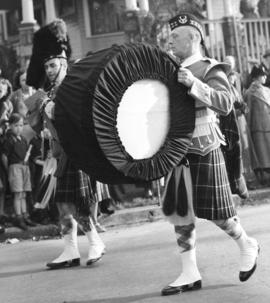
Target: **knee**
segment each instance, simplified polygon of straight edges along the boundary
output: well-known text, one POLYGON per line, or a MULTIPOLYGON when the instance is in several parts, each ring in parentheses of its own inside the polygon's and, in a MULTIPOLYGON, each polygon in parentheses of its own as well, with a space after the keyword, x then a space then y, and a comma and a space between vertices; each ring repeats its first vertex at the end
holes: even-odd
POLYGON ((14 191, 13 196, 14 201, 16 201, 21 200, 22 194, 21 192, 15 192, 14 191))
POLYGON ((68 214, 70 215, 67 215, 60 217, 60 219, 62 234, 64 235, 69 233, 74 229, 76 222, 73 217, 72 214, 68 214))
POLYGON ((213 220, 213 223, 217 225, 217 226, 223 230, 227 230, 232 228, 236 226, 236 225, 240 223, 240 220, 238 216, 235 216, 227 219, 217 220, 213 220))
POLYGON ((179 225, 174 226, 175 230, 176 233, 182 236, 187 237, 191 237, 193 232, 195 232, 195 225, 196 224, 192 223, 188 225, 183 225, 179 226, 179 225))
POLYGON ((71 216, 72 217, 75 213, 75 212, 74 208, 72 204, 64 203, 57 203, 57 207, 59 212, 60 222, 63 218, 71 216))

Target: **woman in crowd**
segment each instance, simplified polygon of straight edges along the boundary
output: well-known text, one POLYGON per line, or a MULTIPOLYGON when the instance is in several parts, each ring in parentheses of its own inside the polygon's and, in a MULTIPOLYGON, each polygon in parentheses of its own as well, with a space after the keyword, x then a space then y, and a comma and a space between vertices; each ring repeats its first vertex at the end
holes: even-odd
POLYGON ((35 93, 35 89, 30 86, 29 87, 26 83, 26 70, 22 69, 17 72, 17 73, 15 77, 15 85, 18 89, 13 93, 10 99, 13 105, 14 110, 14 113, 18 113, 22 115, 24 118, 23 135, 29 143, 32 138, 34 137, 35 133, 28 123, 26 117, 27 112, 28 110, 25 101, 27 99, 35 93))
POLYGON ((265 69, 261 66, 255 65, 251 72, 251 76, 252 82, 250 86, 245 93, 244 98, 247 103, 249 110, 247 117, 247 122, 251 133, 251 137, 255 150, 257 157, 252 157, 252 166, 261 183, 267 183, 267 175, 264 173, 270 173, 270 103, 270 89, 264 86, 267 76, 265 69))
POLYGON ((10 99, 13 105, 14 109, 14 113, 19 113, 24 117, 26 117, 27 109, 26 105, 25 105, 24 101, 32 95, 36 91, 31 87, 27 85, 26 84, 26 72, 23 68, 16 73, 15 80, 15 87, 17 87, 17 90, 12 94, 11 99, 10 99))
POLYGON ((231 71, 228 75, 228 79, 231 85, 231 91, 233 95, 234 99, 234 107, 237 119, 239 129, 239 133, 241 142, 243 170, 244 175, 249 189, 253 189, 256 185, 256 177, 254 173, 254 168, 251 162, 251 156, 254 159, 253 164, 256 160, 257 163, 257 158, 253 144, 250 135, 250 131, 248 127, 245 114, 246 115, 249 110, 246 102, 244 102, 242 94, 237 88, 238 75, 235 71, 231 71))

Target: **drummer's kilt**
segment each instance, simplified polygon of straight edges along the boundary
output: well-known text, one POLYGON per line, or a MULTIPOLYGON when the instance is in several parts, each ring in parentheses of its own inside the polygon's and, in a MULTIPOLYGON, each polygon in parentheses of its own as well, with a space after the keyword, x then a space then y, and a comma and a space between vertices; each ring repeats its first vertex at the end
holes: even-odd
POLYGON ((69 160, 61 177, 57 177, 57 185, 55 197, 55 203, 70 203, 75 205, 77 210, 78 214, 89 215, 90 213, 90 206, 96 202, 95 195, 95 181, 82 171, 75 168, 69 160))
POLYGON ((233 199, 227 173, 226 166, 222 150, 218 148, 203 156, 192 154, 187 154, 187 158, 189 161, 193 186, 193 199, 194 211, 197 217, 212 220, 226 219, 236 215, 233 199))

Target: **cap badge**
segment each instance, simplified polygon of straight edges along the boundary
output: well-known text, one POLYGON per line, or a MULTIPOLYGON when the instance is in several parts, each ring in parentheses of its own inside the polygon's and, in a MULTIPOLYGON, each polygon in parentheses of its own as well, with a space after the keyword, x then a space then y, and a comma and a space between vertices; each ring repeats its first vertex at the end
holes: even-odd
POLYGON ((179 16, 179 23, 184 24, 188 22, 188 20, 187 16, 179 16))

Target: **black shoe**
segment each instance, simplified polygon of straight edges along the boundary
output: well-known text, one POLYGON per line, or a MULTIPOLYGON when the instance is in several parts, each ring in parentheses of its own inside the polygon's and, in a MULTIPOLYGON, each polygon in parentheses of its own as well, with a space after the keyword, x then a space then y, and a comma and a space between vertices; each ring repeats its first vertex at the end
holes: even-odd
POLYGON ((112 200, 108 198, 109 199, 105 199, 100 202, 99 201, 99 206, 100 212, 104 214, 111 215, 115 212, 114 209, 110 208, 110 203, 111 205, 112 200))
POLYGON ((27 225, 33 227, 37 225, 37 224, 30 220, 29 218, 25 217, 24 220, 26 224, 27 225))
POLYGON ((100 260, 105 253, 105 248, 99 257, 87 260, 86 265, 89 266, 93 264, 94 263, 95 263, 100 260))
POLYGON ((3 225, 8 222, 8 216, 4 215, 0 215, 0 224, 3 225))
POLYGON ((108 208, 107 209, 102 211, 102 213, 104 213, 110 216, 111 215, 115 213, 115 210, 108 208))
POLYGON ((97 262, 98 261, 102 258, 102 254, 100 257, 92 259, 87 260, 86 265, 88 266, 92 265, 92 264, 97 262))
POLYGON ((4 233, 5 231, 5 227, 1 225, 0 226, 0 234, 4 233))
POLYGON ((200 280, 198 280, 192 283, 180 286, 175 287, 173 286, 168 286, 162 289, 161 294, 163 296, 172 295, 188 291, 197 290, 201 289, 202 287, 202 281, 200 280))
POLYGON ((57 263, 51 262, 46 264, 46 266, 50 268, 51 269, 58 269, 72 267, 79 266, 80 264, 80 258, 75 258, 77 259, 74 259, 62 262, 57 263))
POLYGON ((21 216, 17 216, 15 219, 14 224, 15 226, 21 228, 23 230, 27 230, 28 228, 25 222, 23 217, 21 216))
POLYGON ((260 251, 260 247, 258 247, 258 252, 257 257, 256 257, 254 266, 248 271, 240 271, 239 276, 239 280, 242 282, 244 282, 248 280, 252 275, 255 271, 257 266, 257 259, 260 251))

